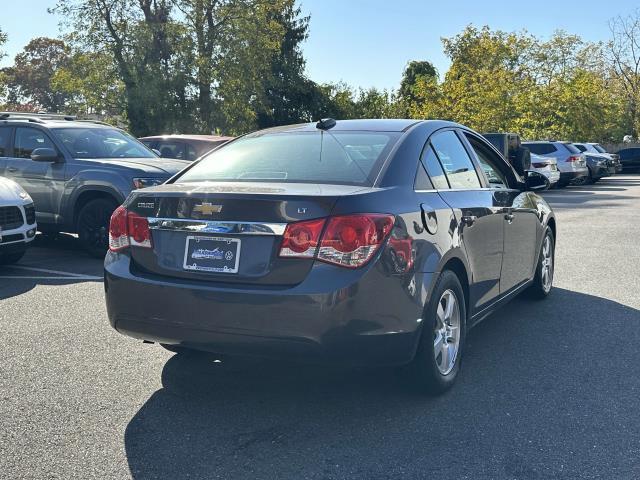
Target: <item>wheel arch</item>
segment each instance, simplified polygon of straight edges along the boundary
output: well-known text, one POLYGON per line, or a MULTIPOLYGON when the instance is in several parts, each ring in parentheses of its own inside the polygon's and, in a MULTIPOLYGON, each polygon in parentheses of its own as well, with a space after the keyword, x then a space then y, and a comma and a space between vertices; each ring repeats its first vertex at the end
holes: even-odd
POLYGON ((118 193, 110 189, 101 187, 89 187, 78 193, 73 203, 72 220, 72 226, 76 230, 79 213, 85 205, 86 205, 91 201, 97 199, 105 199, 114 201, 117 204, 121 204, 124 200, 118 193))

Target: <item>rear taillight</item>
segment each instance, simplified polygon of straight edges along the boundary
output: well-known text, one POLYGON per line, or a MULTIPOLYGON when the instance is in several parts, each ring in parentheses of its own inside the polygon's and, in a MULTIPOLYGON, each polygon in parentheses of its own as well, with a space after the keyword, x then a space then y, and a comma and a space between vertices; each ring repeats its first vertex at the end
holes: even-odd
POLYGON ((361 214, 355 215, 337 216, 318 220, 289 224, 286 229, 280 251, 280 257, 299 257, 312 258, 317 254, 317 259, 324 262, 351 268, 356 268, 365 265, 375 254, 391 232, 394 222, 394 216, 381 214, 361 214))
POLYGON ((119 206, 113 213, 110 220, 109 235, 109 249, 114 252, 119 251, 129 246, 129 241, 127 231, 127 211, 123 206, 119 206))
POLYGON ((128 212, 127 215, 128 232, 130 244, 133 246, 137 246, 147 248, 151 248, 151 235, 147 218, 141 216, 133 212, 128 212))
POLYGON ((571 156, 569 156, 566 160, 566 162, 579 162, 583 159, 582 158, 581 156, 573 155, 571 156))
POLYGON ((133 212, 127 211, 125 207, 121 206, 114 211, 111 217, 109 231, 109 249, 114 252, 120 251, 130 246, 134 246, 146 248, 151 248, 151 236, 147 219, 133 212))
POLYGON ((305 258, 314 257, 317 249, 322 231, 326 221, 325 219, 319 219, 310 221, 298 222, 287 225, 284 235, 280 250, 280 257, 300 257, 305 258))

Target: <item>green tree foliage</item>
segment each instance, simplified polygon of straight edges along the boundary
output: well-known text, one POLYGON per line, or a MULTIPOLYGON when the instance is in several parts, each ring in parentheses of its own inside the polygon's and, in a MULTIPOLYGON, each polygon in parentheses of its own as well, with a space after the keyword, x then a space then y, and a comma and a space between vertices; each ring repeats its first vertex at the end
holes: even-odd
POLYGON ((64 109, 68 97, 62 92, 52 88, 51 80, 57 70, 66 66, 70 59, 70 49, 62 40, 43 37, 33 38, 25 47, 23 51, 16 55, 13 66, 3 69, 7 92, 6 97, 8 105, 15 105, 32 104, 35 109, 56 112, 64 109))

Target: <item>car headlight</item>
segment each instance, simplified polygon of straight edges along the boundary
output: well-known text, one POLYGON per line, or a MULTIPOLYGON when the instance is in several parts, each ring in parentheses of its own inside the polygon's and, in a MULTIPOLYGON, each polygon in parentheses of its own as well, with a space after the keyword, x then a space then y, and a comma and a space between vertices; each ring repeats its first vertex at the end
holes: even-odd
POLYGON ((135 189, 140 189, 160 185, 165 182, 166 179, 162 178, 133 178, 133 185, 135 189))

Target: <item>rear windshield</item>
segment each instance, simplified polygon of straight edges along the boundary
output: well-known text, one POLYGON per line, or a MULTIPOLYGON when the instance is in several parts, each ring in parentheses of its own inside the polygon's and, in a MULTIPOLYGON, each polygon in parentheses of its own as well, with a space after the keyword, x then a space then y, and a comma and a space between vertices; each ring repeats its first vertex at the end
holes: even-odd
POLYGON ((601 146, 598 144, 594 145, 593 144, 593 148, 600 153, 607 153, 605 149, 601 146))
POLYGON ((111 128, 92 128, 70 127, 66 128, 53 129, 54 133, 69 151, 74 158, 85 159, 131 158, 158 158, 154 153, 136 139, 120 130, 111 128))
POLYGON ((372 185, 381 169, 384 160, 401 134, 394 132, 318 132, 255 133, 241 138, 209 154, 176 180, 181 182, 223 181, 279 182, 292 183, 327 183, 368 186, 372 185))
POLYGON ((568 143, 563 143, 564 147, 566 147, 567 150, 569 150, 569 152, 573 154, 578 154, 582 152, 572 144, 568 143))

